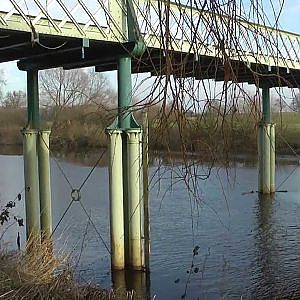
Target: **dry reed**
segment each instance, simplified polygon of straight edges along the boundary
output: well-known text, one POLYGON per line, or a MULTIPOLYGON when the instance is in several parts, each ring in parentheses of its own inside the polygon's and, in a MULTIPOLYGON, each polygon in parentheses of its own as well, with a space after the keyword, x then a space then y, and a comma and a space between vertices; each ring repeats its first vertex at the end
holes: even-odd
POLYGON ((19 252, 12 252, 8 253, 3 250, 0 254, 0 299, 91 299, 115 299, 117 297, 113 291, 107 291, 102 289, 95 285, 89 284, 81 285, 76 281, 74 273, 66 257, 60 256, 54 256, 52 253, 52 243, 49 241, 40 242, 38 238, 30 238, 25 249, 19 252))

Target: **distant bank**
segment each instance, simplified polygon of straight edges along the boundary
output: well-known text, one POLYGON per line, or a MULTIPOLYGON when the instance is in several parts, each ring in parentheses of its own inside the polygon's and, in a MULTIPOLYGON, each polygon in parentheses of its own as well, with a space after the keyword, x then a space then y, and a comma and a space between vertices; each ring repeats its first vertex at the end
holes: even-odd
MULTIPOLYGON (((153 109, 149 114, 149 146, 152 151, 159 151, 187 153, 196 153, 210 157, 224 157, 236 154, 246 154, 255 155, 257 148, 257 125, 259 117, 244 113, 237 113, 224 115, 209 113, 200 116, 196 115, 180 116, 174 112, 169 115, 161 115, 153 109)), ((44 113, 48 119, 42 121, 43 126, 51 127, 51 149, 56 152, 64 153, 71 152, 78 153, 95 152, 107 146, 107 140, 105 132, 105 128, 113 121, 115 113, 90 107, 75 106, 71 108, 63 109, 59 113, 50 117, 44 113)), ((279 154, 292 155, 300 151, 300 113, 286 112, 273 114, 273 119, 276 124, 276 152, 279 154)), ((20 131, 26 123, 26 112, 24 108, 0 108, 0 153, 5 154, 5 149, 21 149, 22 137, 20 131)), ((138 111, 136 114, 138 121, 141 117, 138 111)))

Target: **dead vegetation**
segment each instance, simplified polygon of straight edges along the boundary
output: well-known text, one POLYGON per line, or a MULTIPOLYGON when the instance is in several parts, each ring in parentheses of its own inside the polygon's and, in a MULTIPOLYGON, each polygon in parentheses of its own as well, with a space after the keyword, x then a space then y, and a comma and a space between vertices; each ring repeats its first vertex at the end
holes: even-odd
POLYGON ((0 258, 0 298, 3 299, 91 299, 117 299, 117 295, 112 290, 108 291, 104 290, 93 284, 80 285, 76 280, 73 270, 68 261, 67 257, 63 256, 54 256, 51 251, 53 243, 47 242, 40 243, 37 238, 31 238, 24 250, 19 252, 8 253, 1 249, 0 258))

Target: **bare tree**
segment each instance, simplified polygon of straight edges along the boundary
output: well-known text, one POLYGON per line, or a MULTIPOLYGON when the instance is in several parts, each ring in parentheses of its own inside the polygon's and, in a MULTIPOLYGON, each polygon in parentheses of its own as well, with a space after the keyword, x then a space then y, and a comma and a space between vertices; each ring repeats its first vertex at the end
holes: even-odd
POLYGON ((5 75, 4 77, 4 72, 1 68, 0 70, 0 99, 3 100, 3 88, 4 88, 6 84, 5 75))
POLYGON ((292 100, 291 105, 292 109, 297 112, 299 112, 300 110, 300 94, 298 94, 300 93, 296 94, 292 100))
POLYGON ((109 103, 114 101, 115 96, 106 78, 101 73, 97 73, 80 69, 69 70, 67 71, 61 68, 52 69, 41 72, 40 77, 40 88, 42 103, 47 107, 54 107, 59 108, 76 105, 89 104, 108 105, 109 103))
POLYGON ((3 107, 8 108, 19 108, 25 106, 26 100, 26 94, 24 91, 20 90, 18 91, 12 91, 7 92, 3 101, 3 107))
MULTIPOLYGON (((295 108, 294 106, 294 102, 291 103, 292 107, 289 105, 288 104, 283 97, 278 97, 273 99, 272 100, 272 110, 273 112, 277 112, 281 113, 282 112, 288 112, 295 109, 297 111, 299 111, 300 109, 300 103, 298 103, 298 109, 297 106, 295 108)), ((297 96, 296 97, 297 99, 297 96)), ((296 102, 295 104, 296 105, 296 102)))

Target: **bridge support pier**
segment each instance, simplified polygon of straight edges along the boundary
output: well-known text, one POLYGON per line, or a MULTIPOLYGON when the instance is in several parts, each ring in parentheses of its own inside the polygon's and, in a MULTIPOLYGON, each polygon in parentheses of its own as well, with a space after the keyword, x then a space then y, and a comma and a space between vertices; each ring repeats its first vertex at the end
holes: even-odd
POLYGON ((118 67, 118 118, 107 130, 110 141, 109 154, 110 159, 109 170, 110 186, 111 246, 112 260, 111 258, 112 269, 124 269, 145 270, 144 236, 143 197, 141 191, 142 180, 141 176, 142 172, 142 165, 141 152, 142 154, 141 141, 142 131, 140 127, 133 118, 132 111, 132 94, 131 71, 131 56, 119 58, 118 67))
POLYGON ((31 236, 37 236, 40 234, 39 211, 40 206, 39 206, 38 183, 38 170, 37 151, 36 147, 37 141, 37 130, 33 129, 25 129, 22 131, 23 137, 23 150, 24 170, 25 192, 25 200, 26 222, 26 233, 27 239, 31 236))
POLYGON ((39 181, 39 185, 40 207, 40 219, 42 239, 49 240, 52 234, 52 220, 51 197, 50 172, 49 144, 49 138, 51 131, 49 130, 40 130, 38 136, 37 146, 38 150, 38 159, 39 181))
POLYGON ((275 124, 271 124, 270 98, 270 88, 267 86, 262 86, 262 119, 258 127, 258 189, 259 193, 266 194, 274 193, 276 188, 275 185, 275 124))
POLYGON ((111 243, 111 265, 113 269, 118 270, 123 270, 125 266, 124 233, 124 218, 123 195, 123 178, 122 155, 122 131, 113 129, 107 131, 109 138, 109 183, 110 205, 110 221, 111 243))
POLYGON ((128 244, 129 248, 128 259, 128 265, 135 270, 142 270, 144 267, 144 248, 143 243, 144 239, 143 232, 144 223, 142 222, 143 218, 142 211, 143 213, 143 199, 140 192, 141 186, 142 163, 141 162, 141 139, 142 133, 141 129, 130 129, 126 131, 127 139, 128 177, 128 218, 127 222, 129 239, 128 244))
POLYGON ((23 137, 24 174, 25 188, 26 229, 27 240, 32 235, 40 235, 42 229, 42 238, 50 238, 52 230, 51 201, 50 171, 49 152, 49 140, 50 130, 40 130, 39 107, 38 74, 38 70, 29 70, 27 73, 27 123, 26 128, 22 131, 23 137))
POLYGON ((275 179, 276 169, 276 155, 275 136, 275 125, 273 122, 270 126, 270 193, 275 193, 276 189, 276 183, 275 179))

